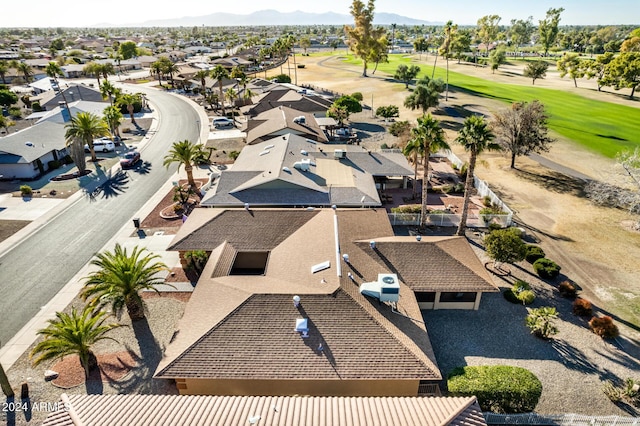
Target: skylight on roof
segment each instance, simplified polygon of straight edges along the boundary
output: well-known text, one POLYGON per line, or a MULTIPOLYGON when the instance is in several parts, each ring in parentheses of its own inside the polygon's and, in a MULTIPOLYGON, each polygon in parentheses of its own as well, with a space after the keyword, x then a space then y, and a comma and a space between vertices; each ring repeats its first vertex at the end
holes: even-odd
POLYGON ((330 261, 326 261, 312 266, 311 268, 311 272, 314 273, 327 269, 330 267, 330 261))

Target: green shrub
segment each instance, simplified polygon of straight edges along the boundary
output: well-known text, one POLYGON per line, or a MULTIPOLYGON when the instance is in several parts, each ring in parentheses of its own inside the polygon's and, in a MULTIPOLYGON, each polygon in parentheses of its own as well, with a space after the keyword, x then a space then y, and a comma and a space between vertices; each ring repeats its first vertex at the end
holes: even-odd
POLYGON ((538 274, 538 276, 544 279, 552 279, 556 278, 559 274, 561 267, 554 262, 546 258, 540 258, 533 263, 533 267, 534 271, 538 274))
POLYGON ((535 299, 535 293, 531 290, 524 290, 517 295, 518 300, 522 302, 525 305, 529 305, 533 303, 535 299))
POLYGON ((185 252, 184 256, 186 261, 186 268, 192 270, 199 275, 201 274, 208 260, 209 255, 206 251, 202 250, 194 250, 185 252))
POLYGON ((229 154, 229 158, 234 161, 235 161, 240 154, 240 152, 236 151, 231 151, 229 154))
POLYGON ((39 101, 36 101, 32 103, 31 107, 33 112, 39 112, 43 111, 42 107, 39 101))
POLYGON ((32 196, 33 192, 32 188, 28 185, 21 185, 20 188, 21 195, 26 197, 31 196, 32 196))
POLYGON ((542 384, 534 374, 527 370, 519 367, 505 366, 467 366, 454 369, 448 376, 448 385, 449 393, 453 396, 476 396, 482 410, 500 413, 521 413, 533 411, 540 397, 542 390, 542 384))
POLYGON ((591 316, 593 311, 591 302, 581 298, 577 298, 573 303, 572 309, 574 314, 580 316, 584 317, 591 316))
POLYGON ((55 160, 48 161, 48 170, 53 170, 59 168, 60 166, 61 165, 59 161, 55 160))
POLYGON ((535 299, 535 293, 531 289, 530 285, 526 282, 521 280, 517 280, 513 285, 511 289, 506 290, 503 294, 506 300, 512 303, 516 304, 530 305, 535 299))
POLYGON ((525 260, 530 263, 534 263, 537 260, 545 257, 545 254, 543 250, 538 246, 530 244, 526 246, 526 251, 525 260))
POLYGON ((589 321, 589 325, 593 332, 599 336, 603 338, 614 338, 619 336, 619 331, 617 326, 613 322, 612 318, 609 316, 605 316, 601 317, 594 317, 589 321))
POLYGON ((389 126, 388 130, 390 134, 397 137, 405 133, 410 131, 411 127, 411 124, 407 121, 396 121, 389 126))
POLYGON ((393 213, 421 213, 421 205, 417 204, 413 205, 404 205, 397 207, 392 208, 391 211, 393 213))
POLYGON ((502 229, 502 225, 500 223, 492 222, 488 224, 488 228, 489 232, 490 232, 502 229))
POLYGON ((465 181, 467 177, 468 165, 469 164, 465 162, 460 168, 458 172, 460 177, 462 181, 465 181))
POLYGON ((364 101, 363 100, 363 96, 361 92, 355 92, 351 94, 351 97, 355 99, 360 102, 364 101))
POLYGON ((10 107, 8 111, 10 116, 13 118, 21 118, 22 116, 22 112, 20 108, 18 107, 10 107))
POLYGON ((521 302, 514 293, 512 289, 510 288, 511 289, 506 289, 503 293, 503 297, 508 301, 511 303, 517 304, 521 303, 521 302))
POLYGON ((577 289, 575 285, 568 281, 563 281, 558 287, 560 295, 563 297, 570 298, 575 298, 577 293, 577 289))
POLYGON ((279 74, 272 79, 276 80, 279 83, 291 83, 291 77, 286 74, 279 74))
POLYGON ((487 195, 483 197, 483 206, 486 207, 490 207, 492 204, 491 197, 487 195))
POLYGON ((529 309, 529 313, 525 319, 525 323, 532 333, 538 337, 545 339, 547 339, 558 333, 558 328, 555 326, 554 321, 558 316, 556 308, 547 306, 534 309, 529 309))

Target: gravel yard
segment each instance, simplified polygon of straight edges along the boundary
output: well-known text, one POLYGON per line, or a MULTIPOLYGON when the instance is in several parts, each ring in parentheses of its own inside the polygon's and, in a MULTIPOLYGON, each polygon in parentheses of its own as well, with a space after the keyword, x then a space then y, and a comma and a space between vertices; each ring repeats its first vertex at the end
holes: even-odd
MULTIPOLYGON (((593 415, 630 415, 609 401, 601 390, 603 381, 630 378, 638 379, 640 368, 636 346, 628 338, 628 329, 617 321, 622 336, 615 341, 604 341, 589 330, 587 320, 572 314, 572 301, 559 296, 556 285, 545 283, 533 275, 531 265, 524 262, 515 266, 511 266, 512 276, 503 278, 493 276, 495 281, 504 291, 516 277, 529 282, 536 293, 536 300, 530 307, 555 306, 559 313, 558 325, 559 333, 550 341, 545 341, 530 334, 524 322, 527 312, 526 307, 507 302, 500 293, 484 294, 478 311, 459 311, 451 310, 425 311, 424 318, 440 369, 445 377, 454 367, 468 365, 511 365, 525 368, 533 372, 543 383, 543 393, 536 408, 537 412, 547 414, 575 413, 593 415)), ((481 259, 488 261, 483 251, 476 246, 476 250, 481 259)), ((478 237, 474 237, 476 244, 480 241, 478 237)), ((599 311, 594 305, 594 313, 599 311)))

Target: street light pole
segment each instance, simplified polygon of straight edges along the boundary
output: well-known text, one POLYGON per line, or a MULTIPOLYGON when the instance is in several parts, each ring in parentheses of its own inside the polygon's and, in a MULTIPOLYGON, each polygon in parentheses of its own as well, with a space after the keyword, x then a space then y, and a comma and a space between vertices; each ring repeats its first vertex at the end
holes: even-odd
POLYGON ((200 120, 196 120, 198 143, 199 145, 200 143, 200 135, 201 131, 200 124, 200 120))

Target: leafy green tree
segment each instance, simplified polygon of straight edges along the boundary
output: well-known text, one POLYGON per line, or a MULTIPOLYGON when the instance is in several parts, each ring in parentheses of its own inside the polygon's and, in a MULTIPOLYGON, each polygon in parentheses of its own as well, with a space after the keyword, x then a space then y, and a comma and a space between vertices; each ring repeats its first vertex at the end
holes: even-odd
POLYGON ((6 74, 7 74, 9 70, 9 66, 7 62, 4 60, 0 60, 0 78, 2 79, 2 83, 5 84, 7 84, 6 79, 6 74))
POLYGON ((420 52, 424 52, 428 50, 429 45, 427 41, 424 37, 419 37, 414 41, 413 46, 415 51, 420 52))
POLYGON ((431 79, 426 76, 417 81, 414 91, 404 100, 404 106, 413 110, 420 108, 425 115, 430 108, 436 107, 439 103, 440 94, 444 91, 445 82, 441 79, 431 79))
POLYGON ((58 38, 54 39, 53 39, 50 44, 50 49, 53 49, 57 51, 60 51, 65 49, 64 42, 62 39, 58 38))
POLYGON ((138 56, 138 53, 136 43, 132 41, 125 41, 120 44, 118 53, 122 56, 122 59, 126 60, 138 56))
POLYGON ((540 60, 535 60, 537 61, 532 61, 528 62, 523 71, 523 76, 527 77, 532 78, 532 84, 536 85, 534 80, 543 78, 546 76, 546 72, 548 68, 548 63, 544 61, 540 60))
POLYGON ((597 56, 595 60, 587 61, 584 62, 585 75, 587 79, 596 78, 597 86, 600 92, 604 84, 603 80, 605 76, 607 70, 607 66, 613 59, 615 55, 611 52, 607 52, 597 56))
POLYGON ((458 63, 460 63, 461 59, 464 58, 466 52, 469 52, 471 49, 471 44, 472 38, 470 30, 462 29, 458 29, 453 33, 451 42, 450 49, 454 57, 458 59, 458 63))
POLYGON ((382 117, 386 119, 399 116, 399 110, 398 106, 394 105, 390 105, 386 106, 381 106, 377 108, 375 114, 382 117))
POLYGON ((489 56, 489 60, 493 74, 500 66, 506 63, 506 53, 504 48, 495 48, 489 56))
POLYGON ((394 75, 394 79, 399 80, 405 83, 405 88, 408 88, 409 83, 418 75, 420 71, 420 67, 416 65, 412 65, 408 66, 404 64, 399 64, 394 75))
POLYGON ((422 156, 423 164, 422 200, 421 205, 421 227, 427 226, 427 217, 428 211, 427 206, 427 202, 429 175, 429 161, 431 152, 436 152, 442 149, 450 149, 445 139, 444 132, 440 125, 439 121, 428 114, 417 119, 417 126, 411 130, 412 138, 407 145, 412 147, 408 150, 416 150, 422 156))
POLYGON ((511 153, 511 168, 515 168, 515 160, 517 156, 527 155, 532 152, 539 153, 548 151, 550 146, 555 140, 548 135, 547 119, 548 119, 544 106, 541 102, 535 100, 529 103, 525 102, 517 102, 512 104, 510 108, 501 110, 496 113, 493 124, 493 128, 497 136, 497 139, 503 150, 511 153))
POLYGON ((634 36, 627 39, 621 44, 620 48, 620 52, 624 53, 625 52, 640 52, 640 36, 634 36))
POLYGON ((489 48, 490 44, 496 40, 498 36, 499 30, 499 22, 501 21, 501 17, 498 15, 486 15, 477 20, 477 36, 480 41, 485 45, 486 51, 486 55, 489 56, 489 48))
MULTIPOLYGON (((92 163, 97 161, 93 141, 94 139, 110 135, 109 134, 109 130, 106 123, 101 118, 94 114, 89 112, 79 112, 76 116, 72 117, 70 122, 65 127, 65 140, 70 141, 79 141, 82 146, 83 151, 84 149, 84 143, 88 145, 90 150, 92 163)), ((76 164, 78 167, 80 170, 80 166, 76 164)))
POLYGON ((223 115, 226 115, 226 109, 225 111, 224 101, 225 97, 223 91, 223 80, 229 78, 229 74, 227 70, 223 67, 221 65, 217 65, 214 69, 211 70, 211 77, 216 80, 218 85, 219 91, 219 100, 222 106, 223 115))
POLYGON ((558 333, 558 328, 554 325, 554 320, 558 318, 558 314, 555 307, 539 307, 541 308, 530 309, 528 308, 529 313, 525 319, 525 323, 532 333, 533 334, 541 338, 547 339, 558 333))
POLYGON ((635 91, 640 85, 640 52, 624 52, 613 59, 606 67, 605 74, 602 80, 603 86, 610 86, 617 90, 624 88, 631 88, 630 99, 634 98, 635 91))
POLYGON ((562 78, 568 75, 573 80, 575 88, 577 88, 577 79, 581 78, 585 75, 584 66, 583 62, 579 59, 579 54, 575 53, 569 53, 565 52, 561 58, 557 62, 557 66, 559 73, 562 78))
POLYGON ((388 40, 384 34, 378 38, 373 40, 372 43, 370 58, 370 61, 375 64, 372 74, 374 75, 380 62, 384 63, 388 62, 388 56, 389 44, 388 40))
POLYGON ((477 158, 482 153, 487 150, 501 150, 500 145, 492 142, 495 137, 484 117, 479 115, 472 115, 465 120, 456 140, 456 142, 460 143, 469 154, 469 165, 466 179, 462 213, 460 222, 457 230, 456 235, 463 236, 465 232, 471 193, 474 187, 474 174, 477 158))
POLYGON ((372 54, 376 54, 379 48, 378 41, 384 34, 384 28, 374 28, 373 24, 375 4, 375 0, 368 0, 366 7, 363 1, 359 0, 354 0, 350 8, 350 13, 354 19, 354 26, 346 25, 344 28, 348 38, 348 44, 351 51, 363 61, 363 77, 367 77, 367 72, 368 62, 371 62, 372 54))
POLYGON ((90 306, 100 308, 109 305, 114 313, 119 316, 125 307, 132 321, 144 319, 144 304, 139 292, 143 290, 157 290, 155 287, 165 282, 158 274, 168 268, 162 261, 156 261, 161 256, 144 253, 148 250, 136 246, 130 253, 118 243, 112 252, 108 251, 98 253, 90 264, 99 268, 88 276, 79 296, 88 301, 90 306))
POLYGON ((346 107, 342 106, 336 106, 334 102, 328 109, 325 116, 333 118, 341 125, 343 125, 344 121, 348 119, 349 113, 346 107))
POLYGON ((344 108, 347 113, 347 120, 349 115, 353 113, 357 113, 362 111, 362 106, 358 100, 349 95, 344 95, 335 100, 332 105, 338 108, 344 108))
POLYGON ((35 367, 45 361, 60 359, 69 355, 78 355, 81 364, 85 373, 85 378, 89 377, 91 370, 97 367, 97 359, 91 348, 98 342, 105 339, 116 340, 106 335, 109 331, 120 326, 119 324, 104 324, 108 314, 104 312, 95 312, 88 304, 79 314, 74 306, 69 314, 62 312, 56 312, 56 319, 48 320, 49 324, 46 328, 39 330, 37 334, 45 337, 29 352, 35 367))
POLYGON ((178 170, 182 164, 184 165, 186 174, 189 185, 196 187, 196 183, 193 177, 193 165, 199 162, 207 156, 201 145, 194 144, 188 140, 182 140, 184 141, 174 142, 170 151, 164 158, 163 165, 168 168, 172 163, 178 163, 178 170))
POLYGON ((300 38, 299 43, 300 47, 303 49, 305 56, 307 53, 307 49, 310 48, 311 44, 311 41, 309 37, 307 36, 300 38))
POLYGON ((564 10, 564 8, 552 8, 548 9, 545 19, 539 21, 539 41, 544 50, 544 56, 547 56, 549 50, 556 42, 559 30, 558 28, 560 20, 560 15, 564 10))
POLYGON ((17 95, 13 92, 9 90, 3 90, 0 90, 0 105, 5 106, 3 107, 8 107, 18 102, 19 99, 17 95))
POLYGON ((524 260, 526 253, 526 245, 522 239, 516 234, 508 229, 501 229, 490 232, 484 239, 484 242, 488 256, 495 261, 497 268, 502 263, 512 264, 524 260))
POLYGON ((527 20, 521 20, 511 19, 511 27, 509 31, 509 36, 515 52, 521 46, 530 43, 535 29, 533 22, 533 17, 529 16, 527 20))
POLYGON ((103 117, 109 128, 112 136, 115 140, 120 140, 121 136, 119 132, 119 128, 124 118, 122 113, 118 107, 112 105, 107 107, 103 111, 103 117))

